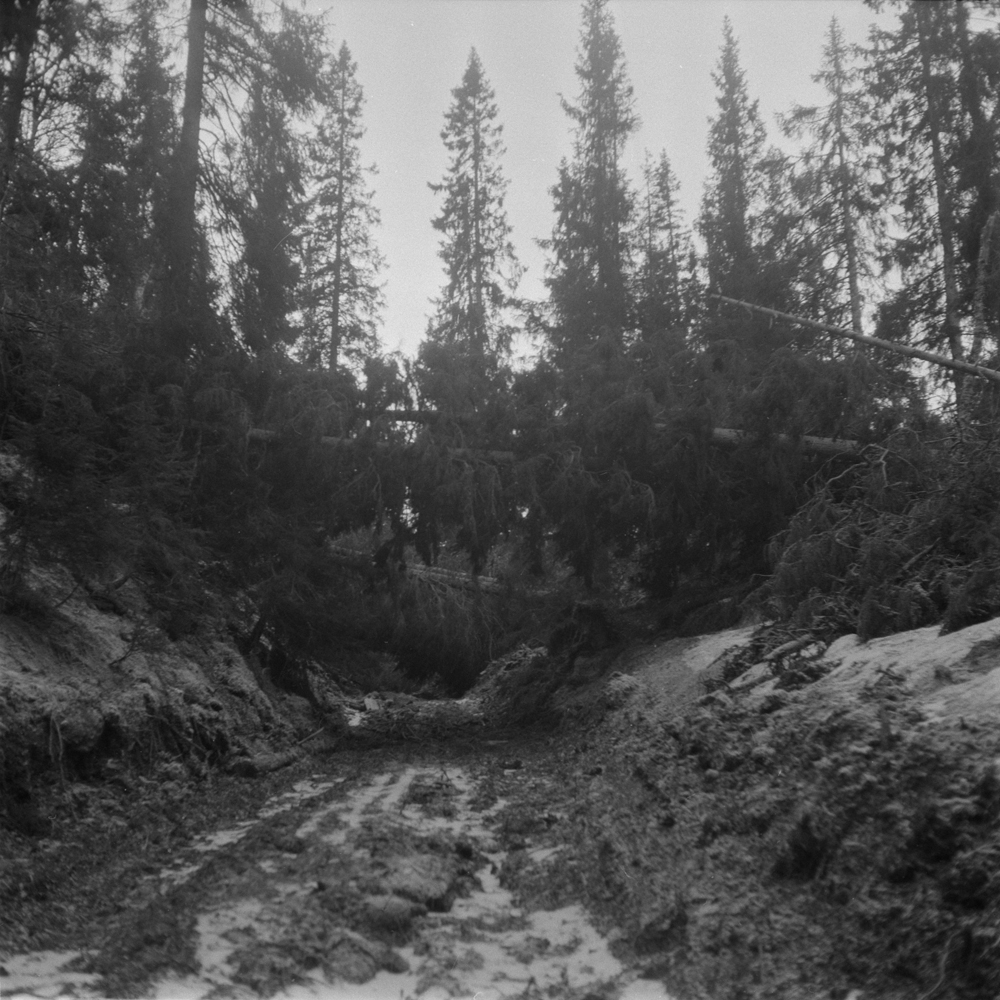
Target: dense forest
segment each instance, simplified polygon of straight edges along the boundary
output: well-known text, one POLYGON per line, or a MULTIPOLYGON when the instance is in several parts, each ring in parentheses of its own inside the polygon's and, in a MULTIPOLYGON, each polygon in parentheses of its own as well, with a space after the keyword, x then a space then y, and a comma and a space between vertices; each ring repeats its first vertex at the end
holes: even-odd
POLYGON ((364 88, 347 41, 333 40, 321 18, 248 0, 8 1, 0 6, 0 421, 1 599, 8 613, 38 613, 28 570, 56 559, 98 600, 113 601, 117 582, 142 579, 154 610, 147 635, 192 636, 222 615, 245 643, 321 658, 346 647, 392 652, 414 677, 461 690, 484 664, 578 594, 657 601, 661 626, 681 633, 726 626, 749 614, 788 619, 827 638, 853 630, 866 638, 939 621, 951 629, 1000 613, 1000 445, 995 438, 1000 321, 1000 3, 866 1, 891 15, 862 48, 849 46, 832 20, 815 67, 825 103, 788 108, 782 148, 771 144, 728 21, 713 75, 718 105, 707 136, 710 171, 697 219, 684 219, 668 150, 648 156, 640 177, 626 176, 622 153, 638 125, 628 67, 607 0, 582 3, 574 98, 562 101, 574 140, 550 187, 554 216, 543 302, 517 298, 519 267, 506 214, 502 112, 475 49, 442 117, 448 170, 433 183, 445 280, 416 358, 386 355, 378 342, 383 278, 372 170, 364 165, 364 88), (725 298, 813 320, 802 327, 725 298), (832 329, 891 342, 871 347, 832 329), (514 348, 527 340, 541 347, 529 360, 514 348))

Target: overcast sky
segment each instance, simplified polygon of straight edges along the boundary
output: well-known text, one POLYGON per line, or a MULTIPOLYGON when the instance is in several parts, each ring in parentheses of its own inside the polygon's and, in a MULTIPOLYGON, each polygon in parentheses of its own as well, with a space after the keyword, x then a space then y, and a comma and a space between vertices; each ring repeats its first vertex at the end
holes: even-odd
MULTIPOLYGON (((575 73, 581 5, 577 0, 305 0, 307 10, 324 12, 336 45, 346 41, 358 66, 358 77, 366 96, 363 158, 379 168, 373 183, 382 223, 376 238, 387 260, 383 341, 387 349, 415 352, 444 279, 432 220, 441 203, 426 185, 443 177, 448 159, 440 135, 452 90, 460 84, 470 48, 476 47, 495 92, 507 150, 503 163, 509 181, 508 214, 521 263, 528 268, 518 293, 542 298, 545 256, 534 241, 550 236, 553 221, 550 188, 555 182, 559 161, 571 151, 570 121, 560 107, 559 94, 575 100, 579 89, 575 73)), ((837 16, 848 42, 863 42, 874 15, 860 0, 612 0, 611 5, 633 86, 641 125, 626 154, 631 177, 637 178, 644 150, 667 152, 679 180, 689 224, 697 212, 707 170, 705 150, 708 118, 714 114, 716 91, 711 75, 718 59, 724 15, 732 19, 751 96, 758 99, 770 140, 779 139, 775 115, 792 105, 821 99, 821 91, 811 80, 819 65, 825 32, 832 16, 837 16)))

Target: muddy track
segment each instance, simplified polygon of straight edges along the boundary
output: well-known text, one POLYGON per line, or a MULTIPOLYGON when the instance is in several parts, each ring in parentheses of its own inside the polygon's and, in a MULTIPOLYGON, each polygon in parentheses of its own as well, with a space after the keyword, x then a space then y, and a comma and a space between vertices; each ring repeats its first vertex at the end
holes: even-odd
MULTIPOLYGON (((849 636, 778 676, 763 661, 725 678, 750 635, 746 630, 638 649, 613 672, 569 676, 557 699, 561 721, 543 729, 489 729, 470 713, 443 726, 463 705, 400 705, 365 712, 367 723, 303 741, 311 754, 279 770, 230 766, 228 772, 174 759, 107 761, 100 774, 50 784, 40 802, 51 821, 29 834, 0 829, 0 996, 253 998, 266 997, 613 1000, 714 997, 723 1000, 991 1000, 998 996, 1000 923, 1000 738, 1000 624, 993 622, 941 637, 931 629, 863 644, 849 636), (416 731, 451 734, 447 741, 417 740, 416 731)), ((495 668, 518 696, 548 685, 546 664, 533 655, 495 668)))
POLYGON ((269 997, 420 998, 474 997, 485 1000, 504 997, 627 1000, 668 996, 658 982, 643 979, 615 954, 614 934, 599 934, 582 904, 567 824, 572 823, 568 785, 544 739, 536 743, 498 739, 463 748, 338 753, 326 758, 328 766, 295 776, 243 819, 193 838, 162 869, 141 876, 142 886, 121 885, 121 893, 145 898, 144 906, 128 909, 79 951, 37 952, 3 961, 2 996, 269 997))

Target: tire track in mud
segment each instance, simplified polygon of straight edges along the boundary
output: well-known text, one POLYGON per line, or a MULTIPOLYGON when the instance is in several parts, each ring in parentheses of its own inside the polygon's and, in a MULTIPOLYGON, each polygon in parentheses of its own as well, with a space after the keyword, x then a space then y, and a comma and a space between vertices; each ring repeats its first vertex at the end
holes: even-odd
MULTIPOLYGON (((491 781, 459 765, 432 762, 394 765, 357 781, 318 775, 270 801, 253 819, 195 841, 183 857, 156 876, 162 906, 177 910, 174 971, 153 976, 146 995, 169 1000, 221 1000, 232 997, 333 998, 337 1000, 443 1000, 454 997, 485 1000, 519 997, 529 1000, 670 1000, 659 983, 639 979, 617 960, 580 905, 530 911, 517 904, 499 834, 510 803, 494 794, 491 781)), ((90 959, 58 955, 61 967, 102 971, 107 978, 51 970, 49 977, 29 974, 30 956, 4 963, 12 977, 2 980, 5 997, 71 995, 94 998, 115 981, 110 953, 90 959)), ((520 845, 518 872, 529 866, 536 881, 558 860, 563 847, 543 833, 520 845)), ((135 954, 147 939, 163 942, 145 930, 136 932, 135 954)))

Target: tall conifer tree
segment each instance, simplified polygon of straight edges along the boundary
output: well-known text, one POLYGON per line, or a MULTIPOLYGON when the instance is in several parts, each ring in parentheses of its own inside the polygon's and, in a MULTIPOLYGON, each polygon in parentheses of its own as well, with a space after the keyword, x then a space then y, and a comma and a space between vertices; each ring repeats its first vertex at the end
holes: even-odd
POLYGON ((440 254, 448 276, 429 335, 435 342, 462 347, 473 356, 495 363, 508 354, 512 329, 503 316, 521 274, 510 237, 511 231, 504 203, 508 183, 503 174, 500 161, 505 151, 494 93, 475 48, 470 52, 461 85, 452 91, 453 99, 441 137, 450 155, 447 173, 440 183, 429 185, 434 192, 444 196, 444 204, 432 224, 442 235, 440 254))
MULTIPOLYGON (((897 0, 898 20, 891 28, 873 30, 870 50, 871 86, 884 148, 887 188, 904 235, 884 243, 885 265, 899 269, 903 285, 881 310, 882 333, 886 335, 923 341, 958 358, 979 359, 983 351, 1000 349, 1000 197, 997 121, 997 67, 1000 63, 1000 45, 996 32, 970 24, 970 10, 985 10, 995 4, 926 4, 897 0)), ((957 396, 974 384, 954 377, 957 396)))
POLYGON ((647 339, 663 331, 685 330, 693 315, 695 294, 695 255, 690 233, 684 224, 683 212, 678 202, 679 185, 665 152, 661 152, 656 162, 647 154, 643 167, 639 206, 637 241, 639 259, 636 295, 639 328, 642 336, 647 339))
MULTIPOLYGON (((788 161, 780 151, 766 146, 766 133, 756 100, 751 100, 740 59, 738 43, 728 17, 724 21, 723 46, 713 79, 717 86, 718 115, 710 122, 708 149, 711 173, 704 193, 698 227, 706 246, 704 261, 711 291, 781 309, 796 308, 795 285, 801 271, 802 248, 796 213, 790 199, 788 161)), ((709 339, 731 339, 752 352, 767 354, 785 339, 770 323, 734 315, 730 309, 715 314, 705 329, 709 339)))
POLYGON ((991 351, 1000 350, 1000 188, 1000 168, 997 163, 1000 146, 996 108, 997 97, 996 68, 1000 61, 1000 39, 995 31, 972 32, 967 5, 956 6, 955 30, 961 103, 966 124, 958 152, 960 168, 958 178, 964 209, 958 220, 959 247, 966 264, 972 268, 973 333, 968 360, 978 362, 989 338, 991 351))
POLYGON ((107 246, 108 213, 97 206, 100 200, 117 210, 109 190, 120 178, 108 183, 102 166, 105 156, 117 161, 121 148, 110 54, 123 35, 123 27, 100 4, 71 4, 49 0, 0 3, 0 217, 0 279, 8 296, 16 295, 18 274, 37 267, 45 256, 48 263, 32 277, 33 293, 38 302, 66 290, 71 296, 85 288, 87 296, 99 297, 103 291, 94 258, 100 254, 88 237, 100 239, 107 246))
POLYGON ((141 314, 146 310, 154 291, 152 279, 163 266, 162 237, 167 228, 169 153, 176 139, 177 123, 174 104, 177 81, 169 72, 169 51, 162 39, 162 21, 166 6, 165 0, 133 0, 130 8, 131 44, 123 75, 123 88, 117 107, 124 133, 123 171, 128 180, 119 207, 125 222, 120 237, 123 247, 119 274, 109 273, 109 293, 124 301, 131 298, 133 307, 141 314))
POLYGON ((724 41, 718 65, 712 77, 718 89, 718 113, 710 125, 708 151, 712 172, 704 195, 699 227, 706 244, 706 263, 711 287, 724 294, 743 299, 754 297, 765 176, 761 167, 765 149, 766 136, 757 101, 750 99, 744 71, 740 63, 738 43, 728 17, 724 20, 724 41))
POLYGON ((303 219, 303 160, 300 144, 292 132, 286 107, 261 81, 256 81, 243 116, 241 171, 244 196, 237 216, 243 250, 231 271, 234 312, 245 344, 258 353, 277 343, 292 343, 297 333, 288 317, 295 307, 294 295, 300 272, 293 255, 294 241, 303 219))
POLYGON ((886 246, 886 262, 899 268, 903 283, 893 302, 883 309, 884 334, 897 337, 915 337, 935 349, 945 348, 956 360, 964 357, 963 318, 968 312, 966 296, 962 294, 956 221, 961 114, 955 44, 956 11, 962 4, 933 4, 909 2, 902 6, 898 22, 891 28, 872 31, 873 96, 885 152, 886 179, 889 192, 901 209, 898 219, 903 231, 901 239, 896 233, 886 246))
POLYGON ((215 270, 221 258, 232 267, 235 255, 244 257, 237 267, 237 283, 255 271, 263 284, 237 289, 234 307, 244 338, 256 348, 293 336, 284 318, 293 304, 290 290, 295 270, 286 241, 297 222, 301 168, 299 137, 319 95, 323 32, 319 18, 282 5, 274 16, 238 0, 190 0, 184 104, 179 139, 173 155, 166 239, 167 261, 163 317, 164 341, 177 353, 184 355, 223 334, 212 300, 217 289, 215 270), (252 244, 258 235, 264 242, 283 227, 282 244, 252 244), (287 184, 284 193, 274 184, 287 184), (277 181, 267 175, 273 167, 277 181))
POLYGON ((795 106, 781 121, 786 134, 797 139, 807 135, 812 140, 799 157, 794 190, 802 211, 802 224, 812 244, 814 302, 810 314, 825 313, 828 323, 842 323, 845 310, 854 331, 862 332, 863 288, 872 276, 873 237, 880 228, 879 207, 871 195, 874 154, 867 96, 858 83, 859 71, 851 65, 851 56, 837 19, 833 17, 828 28, 820 71, 812 78, 823 86, 830 100, 822 106, 795 106))
POLYGON ((0 209, 3 205, 7 186, 14 174, 21 135, 21 123, 22 111, 28 89, 30 66, 40 27, 42 0, 5 0, 0 17, 0 58, 3 68, 0 78, 0 209))
POLYGON ((553 255, 546 281, 556 316, 552 337, 556 353, 564 360, 578 348, 590 345, 607 335, 620 345, 634 320, 629 285, 631 262, 630 232, 635 202, 621 162, 626 141, 639 125, 621 44, 606 0, 585 0, 582 11, 582 26, 576 71, 582 89, 575 104, 563 99, 563 108, 574 124, 573 157, 560 163, 558 180, 552 191, 557 219, 552 237, 543 244, 553 255))
POLYGON ((165 311, 167 320, 166 339, 172 350, 183 355, 191 349, 193 339, 189 329, 197 245, 197 221, 196 212, 200 162, 199 149, 204 93, 206 40, 208 21, 208 0, 190 0, 188 11, 187 49, 183 107, 179 140, 174 150, 170 188, 170 211, 167 218, 167 298, 169 303, 165 311))
POLYGON ((314 18, 282 6, 276 18, 263 19, 252 25, 253 33, 237 32, 217 23, 213 30, 213 45, 230 60, 241 55, 248 60, 238 81, 247 89, 242 107, 233 107, 229 114, 239 114, 240 138, 236 168, 221 176, 216 171, 207 184, 238 236, 240 255, 231 271, 233 312, 245 343, 255 351, 293 342, 300 333, 294 319, 301 308, 298 296, 301 268, 296 256, 305 219, 306 199, 306 149, 302 133, 322 95, 323 34, 314 18), (257 52, 250 51, 250 43, 257 43, 257 52))
POLYGON ((380 221, 368 180, 376 168, 362 165, 360 142, 365 132, 362 120, 365 94, 357 78, 357 65, 344 42, 328 68, 325 81, 326 105, 311 150, 314 189, 310 203, 303 246, 305 321, 300 351, 310 363, 322 363, 334 371, 343 358, 359 363, 374 350, 377 338, 377 324, 384 298, 378 278, 384 262, 374 240, 373 231, 380 221))

